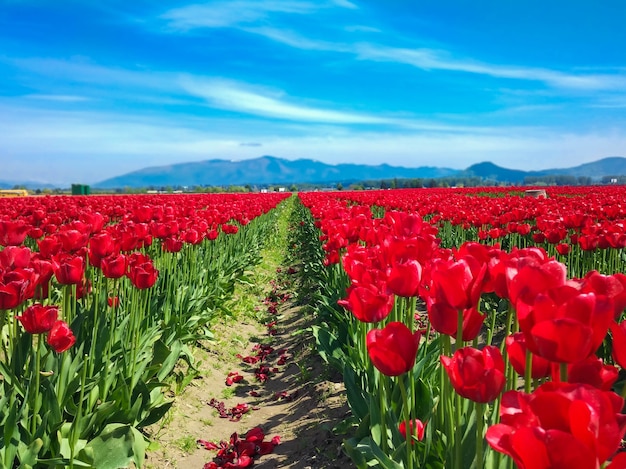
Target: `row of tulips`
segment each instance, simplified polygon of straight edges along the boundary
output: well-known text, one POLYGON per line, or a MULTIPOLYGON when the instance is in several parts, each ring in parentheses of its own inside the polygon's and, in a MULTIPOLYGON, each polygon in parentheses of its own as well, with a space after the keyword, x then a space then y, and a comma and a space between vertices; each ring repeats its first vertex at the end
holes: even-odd
MULTIPOLYGON (((626 468, 626 454, 619 451, 626 428, 626 415, 622 414, 626 387, 618 372, 626 366, 626 323, 621 322, 626 303, 626 276, 622 273, 601 274, 593 269, 578 278, 542 247, 509 247, 465 241, 457 246, 444 248, 438 229, 440 220, 430 212, 429 221, 414 213, 387 206, 381 211, 381 199, 373 209, 346 194, 300 194, 302 222, 300 242, 306 255, 304 270, 316 275, 314 280, 303 279, 305 293, 319 302, 319 321, 315 334, 323 357, 342 371, 353 413, 353 435, 344 446, 359 468, 376 464, 386 468, 442 467, 539 468, 626 468)), ((535 199, 519 199, 533 205, 540 203, 535 199)))
POLYGON ((210 327, 215 317, 228 313, 223 306, 246 269, 258 260, 260 246, 274 229, 277 205, 289 194, 271 194, 253 197, 246 195, 56 197, 5 199, 0 204, 0 420, 0 466, 5 467, 96 467, 100 469, 125 467, 132 461, 141 468, 148 442, 142 430, 162 418, 173 402, 165 394, 183 386, 193 378, 194 364, 188 345, 201 338, 211 338, 210 327), (188 367, 176 368, 180 360, 186 360, 188 367))
POLYGON ((517 191, 504 192, 499 188, 427 189, 385 191, 345 192, 337 197, 360 205, 405 211, 415 211, 438 227, 443 246, 448 247, 458 246, 466 241, 479 241, 491 244, 498 243, 508 249, 515 247, 542 246, 553 256, 568 264, 573 276, 583 276, 588 270, 599 269, 607 273, 619 272, 626 258, 622 252, 626 244, 626 203, 626 186, 599 186, 586 188, 574 187, 547 188, 548 198, 524 197, 523 192, 517 191))

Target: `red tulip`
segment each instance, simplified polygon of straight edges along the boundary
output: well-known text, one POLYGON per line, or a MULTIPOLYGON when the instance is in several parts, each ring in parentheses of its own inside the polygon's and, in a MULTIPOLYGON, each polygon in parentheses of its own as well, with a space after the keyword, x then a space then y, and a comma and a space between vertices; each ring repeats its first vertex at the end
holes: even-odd
POLYGON ((128 257, 128 270, 127 275, 135 287, 142 289, 146 289, 151 287, 156 283, 159 272, 154 266, 151 259, 147 256, 140 253, 134 253, 128 257))
POLYGON ((371 360, 374 366, 382 373, 388 376, 398 376, 409 371, 413 367, 415 360, 421 335, 419 332, 412 333, 404 323, 398 322, 392 322, 382 329, 374 329, 368 332, 366 339, 366 346, 371 360))
POLYGON ((338 301, 338 304, 351 311, 354 316, 361 321, 371 323, 378 322, 387 317, 393 308, 394 300, 394 296, 386 293, 382 291, 374 285, 360 286, 353 285, 348 288, 348 294, 347 299, 338 301))
POLYGON ((79 255, 70 255, 62 253, 53 257, 53 266, 54 274, 60 285, 72 285, 81 283, 83 279, 85 270, 85 258, 79 255))
POLYGON ((67 252, 75 252, 84 247, 86 247, 89 240, 90 231, 82 231, 87 229, 81 225, 80 230, 76 229, 68 229, 61 231, 59 231, 57 235, 62 245, 62 249, 67 252))
POLYGON ((544 384, 531 394, 514 391, 510 391, 504 394, 501 405, 501 423, 487 429, 486 439, 493 448, 512 457, 520 469, 551 469, 555 468, 582 469, 597 469, 616 452, 626 429, 626 416, 621 413, 624 400, 614 393, 600 390, 584 384, 556 383, 549 382, 544 384))
MULTIPOLYGON (((425 429, 425 423, 418 419, 415 419, 409 422, 410 431, 411 435, 418 439, 416 440, 422 441, 424 437, 425 429)), ((399 425, 398 429, 402 436, 406 439, 406 421, 402 421, 399 425)), ((411 442, 414 443, 414 441, 411 442)))
POLYGON ((47 340, 48 345, 52 347, 55 352, 60 353, 65 351, 72 347, 76 341, 76 339, 72 331, 69 327, 67 323, 61 320, 55 322, 52 328, 48 333, 47 340))
POLYGON ((31 256, 31 252, 28 247, 6 246, 0 253, 0 271, 3 269, 25 268, 29 267, 31 256))
POLYGON ((404 297, 411 297, 419 295, 419 291, 422 269, 421 265, 416 261, 414 260, 395 264, 390 267, 387 282, 387 289, 393 294, 404 297))
POLYGON ((26 286, 24 282, 19 282, 13 281, 4 283, 4 282, 0 280, 0 310, 6 310, 16 308, 21 302, 22 294, 26 286))
POLYGON ((101 259, 100 266, 105 277, 114 279, 123 277, 125 275, 127 266, 126 256, 123 254, 112 254, 108 256, 101 259))
POLYGON ((116 308, 119 307, 120 301, 118 296, 113 296, 115 297, 109 297, 107 298, 107 302, 108 306, 112 308, 116 308))
POLYGON ((610 329, 612 336, 612 356, 615 362, 621 367, 626 369, 626 321, 622 321, 622 322, 618 324, 614 322, 610 325, 610 329))
POLYGON ((91 237, 89 241, 89 260, 91 265, 98 267, 100 267, 100 263, 101 259, 119 251, 119 247, 113 237, 111 233, 106 232, 102 232, 91 237))
POLYGON ((595 352, 602 342, 613 319, 614 311, 613 302, 605 296, 588 293, 581 293, 575 288, 568 286, 563 286, 538 295, 535 300, 533 305, 524 313, 518 310, 518 316, 521 330, 525 334, 526 344, 531 351, 551 361, 563 363, 574 363, 583 360, 595 352))
POLYGON ((34 334, 42 334, 50 331, 58 319, 58 307, 54 306, 44 306, 40 304, 34 304, 26 309, 21 316, 15 316, 22 324, 27 333, 34 334))
MULTIPOLYGON (((574 383, 587 384, 604 391, 611 391, 613 384, 617 381, 619 371, 614 365, 607 365, 599 358, 593 355, 584 360, 568 365, 567 382, 574 383)), ((559 381, 560 377, 560 369, 559 365, 554 363, 552 366, 552 381, 559 381)))
POLYGON ((444 302, 456 309, 465 309, 477 306, 483 288, 488 279, 487 264, 470 255, 467 255, 456 261, 450 260, 436 260, 431 265, 432 295, 436 302, 444 302))
MULTIPOLYGON (((506 350, 511 364, 517 373, 521 376, 525 376, 526 366, 526 354, 527 350, 525 338, 523 333, 516 333, 506 337, 505 341, 506 345, 506 350)), ((531 378, 536 379, 550 376, 551 368, 551 362, 540 356, 532 353, 531 378)))
POLYGON ((466 347, 456 350, 452 358, 444 356, 439 357, 456 392, 463 397, 479 403, 486 403, 494 401, 502 391, 505 385, 504 362, 499 348, 492 346, 486 346, 481 350, 471 347, 466 347))
POLYGON ((155 269, 152 263, 146 263, 133 266, 129 269, 128 276, 135 287, 141 289, 146 289, 151 287, 157 282, 159 270, 155 269))
POLYGON ((28 233, 30 226, 26 224, 21 220, 0 220, 0 246, 18 246, 23 243, 28 233))
POLYGON ((614 303, 615 315, 615 319, 618 319, 626 307, 626 275, 619 273, 611 275, 603 275, 595 271, 590 271, 584 278, 581 286, 582 292, 593 292, 597 294, 604 295, 612 299, 614 303))
POLYGON ((178 252, 182 249, 183 241, 173 236, 169 236, 163 240, 162 247, 164 251, 173 253, 178 252))
POLYGON ((44 258, 49 259, 60 252, 62 246, 60 241, 55 234, 41 239, 36 241, 39 248, 40 255, 44 258))
POLYGON ((569 244, 563 243, 559 244, 556 247, 557 252, 561 255, 566 255, 570 252, 571 248, 569 244))

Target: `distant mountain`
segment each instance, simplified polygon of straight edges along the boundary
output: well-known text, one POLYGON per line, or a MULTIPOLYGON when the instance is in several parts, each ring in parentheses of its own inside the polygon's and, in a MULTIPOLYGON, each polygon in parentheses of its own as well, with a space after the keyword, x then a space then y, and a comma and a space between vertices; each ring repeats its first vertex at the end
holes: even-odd
POLYGON ((385 164, 376 166, 359 164, 344 164, 332 165, 308 159, 287 160, 270 156, 264 156, 259 158, 239 161, 231 161, 219 159, 147 168, 102 181, 93 185, 97 188, 186 186, 206 186, 217 185, 221 186, 253 184, 263 185, 271 184, 312 183, 331 184, 370 180, 401 178, 436 178, 456 175, 460 171, 447 168, 425 167, 412 168, 396 167, 385 164))
POLYGON ((610 157, 575 167, 534 171, 513 170, 501 167, 489 162, 475 164, 462 171, 447 168, 431 167, 406 168, 387 165, 342 164, 332 165, 308 159, 287 160, 270 156, 264 156, 259 158, 237 161, 232 161, 219 159, 147 168, 102 181, 93 185, 97 188, 192 186, 266 185, 273 184, 309 183, 327 184, 348 183, 359 181, 408 178, 475 177, 490 181, 523 184, 525 177, 536 176, 564 175, 577 177, 584 176, 597 180, 604 176, 626 175, 626 157, 610 157))
POLYGON ((538 171, 530 171, 514 170, 501 167, 489 162, 482 162, 471 166, 459 174, 463 176, 474 177, 501 182, 518 183, 522 183, 526 177, 537 176, 556 176, 561 175, 579 177, 589 177, 594 180, 598 180, 605 176, 611 176, 626 175, 626 158, 622 157, 608 157, 596 161, 569 168, 561 168, 549 169, 538 171))
POLYGON ((563 169, 555 169, 545 170, 551 174, 559 174, 575 176, 587 176, 595 179, 599 179, 605 176, 609 176, 626 175, 626 158, 622 157, 614 156, 612 157, 607 157, 593 162, 580 165, 575 167, 563 169))
POLYGON ((470 177, 478 177, 482 179, 503 182, 522 182, 524 178, 530 175, 538 175, 534 172, 530 172, 519 170, 514 170, 501 167, 489 162, 480 162, 482 163, 475 164, 467 168, 462 174, 462 175, 470 177))
POLYGON ((47 188, 51 189, 56 188, 61 186, 52 184, 40 182, 32 181, 12 181, 0 180, 0 189, 11 189, 14 187, 23 187, 30 190, 39 189, 43 189, 47 188))

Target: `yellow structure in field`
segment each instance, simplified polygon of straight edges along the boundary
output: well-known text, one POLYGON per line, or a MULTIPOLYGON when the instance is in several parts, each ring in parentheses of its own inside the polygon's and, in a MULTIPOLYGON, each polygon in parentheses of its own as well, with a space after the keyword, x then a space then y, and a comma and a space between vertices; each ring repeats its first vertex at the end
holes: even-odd
POLYGON ((21 189, 0 189, 0 197, 25 197, 29 195, 27 190, 21 189))

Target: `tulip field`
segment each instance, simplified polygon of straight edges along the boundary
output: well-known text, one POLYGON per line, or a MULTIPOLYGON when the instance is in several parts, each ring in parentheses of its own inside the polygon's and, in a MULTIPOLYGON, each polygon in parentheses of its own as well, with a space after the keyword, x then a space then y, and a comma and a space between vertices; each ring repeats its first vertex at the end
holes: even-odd
MULTIPOLYGON (((200 341, 211 340, 215 321, 230 314, 225 306, 246 271, 259 262, 259 253, 280 217, 288 217, 290 229, 285 245, 296 261, 294 295, 315 323, 309 328, 322 359, 342 375, 351 414, 334 428, 344 437, 343 450, 358 468, 514 468, 626 468, 624 399, 626 388, 626 324, 622 321, 626 303, 626 187, 546 187, 547 198, 525 197, 521 188, 428 189, 247 194, 198 194, 29 197, 0 199, 0 468, 108 468, 143 467, 149 442, 145 429, 165 418, 173 402, 167 391, 190 382, 184 371, 194 367, 194 346, 200 341)), ((206 464, 205 468, 251 468, 257 455, 266 454, 263 430, 254 428, 245 438, 201 445, 226 455, 206 464)), ((229 374, 232 386, 239 376, 229 374)))

